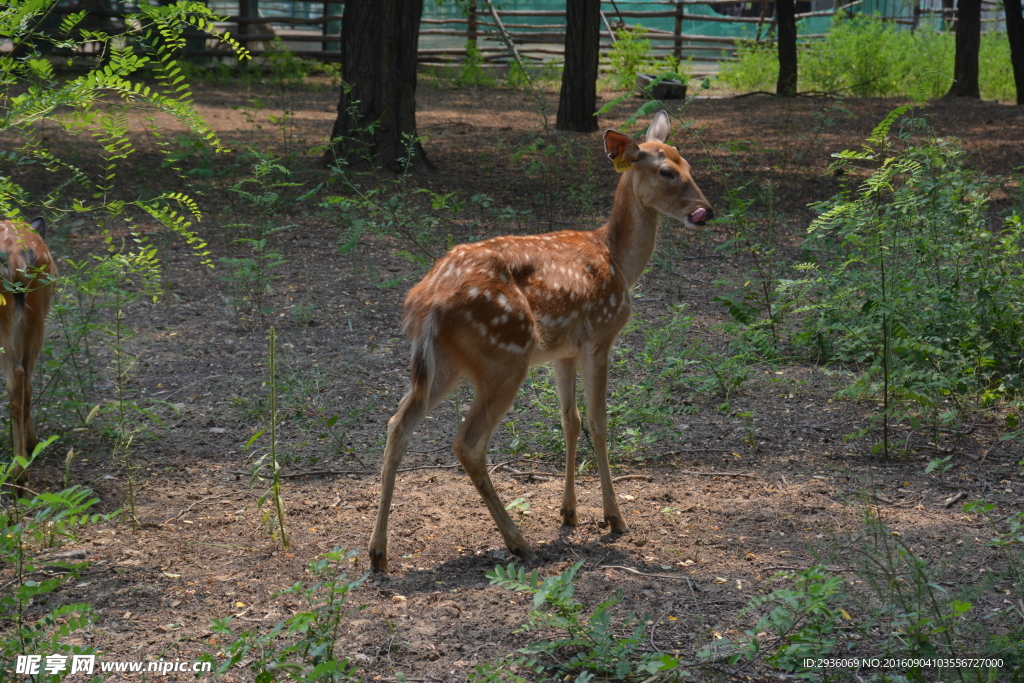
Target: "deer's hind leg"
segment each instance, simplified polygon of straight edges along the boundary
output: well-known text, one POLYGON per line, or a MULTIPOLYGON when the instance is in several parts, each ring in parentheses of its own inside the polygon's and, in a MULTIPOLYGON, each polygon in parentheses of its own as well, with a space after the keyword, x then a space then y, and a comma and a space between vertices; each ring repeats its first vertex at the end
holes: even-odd
POLYGON ((49 287, 30 292, 26 295, 25 316, 23 328, 23 344, 21 360, 25 375, 23 387, 23 406, 25 445, 28 455, 33 454, 38 442, 31 411, 32 407, 32 382, 35 364, 40 355, 44 343, 45 333, 45 319, 50 306, 51 292, 49 287))
POLYGON ((453 444, 456 456, 477 490, 496 524, 506 546, 512 553, 526 560, 534 559, 536 554, 507 512, 495 490, 487 470, 486 455, 488 443, 496 427, 512 405, 516 394, 526 375, 527 367, 524 359, 523 365, 510 368, 506 367, 502 373, 494 372, 483 378, 475 378, 476 397, 453 444))
POLYGON ((578 524, 575 488, 575 460, 577 444, 581 429, 581 420, 576 398, 576 358, 555 360, 552 366, 561 408, 561 417, 565 441, 566 454, 565 469, 565 481, 560 512, 563 524, 574 526, 578 524))
POLYGON ((443 354, 438 354, 432 383, 417 386, 416 382, 401 401, 398 412, 389 420, 381 479, 381 495, 375 524, 368 547, 371 565, 375 571, 386 572, 388 567, 387 550, 387 528, 397 471, 410 440, 412 433, 425 417, 452 389, 461 374, 443 354))

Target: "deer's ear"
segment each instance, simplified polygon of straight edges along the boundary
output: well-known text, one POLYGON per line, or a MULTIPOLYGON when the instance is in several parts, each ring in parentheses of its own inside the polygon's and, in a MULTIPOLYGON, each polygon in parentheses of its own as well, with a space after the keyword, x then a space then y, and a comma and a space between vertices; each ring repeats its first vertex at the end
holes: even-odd
POLYGON ((634 161, 640 149, 637 144, 631 137, 613 130, 609 129, 605 131, 604 140, 604 145, 607 155, 612 159, 622 159, 630 161, 634 161))
POLYGON ((45 240, 46 227, 45 219, 41 217, 37 217, 30 222, 30 226, 45 240))
POLYGON ((663 143, 667 140, 671 127, 671 122, 668 114, 664 111, 659 111, 655 116, 650 125, 647 132, 646 137, 646 142, 659 142, 663 143))

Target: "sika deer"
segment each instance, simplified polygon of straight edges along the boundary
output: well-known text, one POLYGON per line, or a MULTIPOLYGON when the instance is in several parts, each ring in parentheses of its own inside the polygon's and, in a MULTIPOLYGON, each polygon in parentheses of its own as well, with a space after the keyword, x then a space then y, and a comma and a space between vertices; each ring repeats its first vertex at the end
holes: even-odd
POLYGON ((455 454, 487 506, 508 549, 525 560, 536 554, 505 510, 487 473, 486 453, 489 438, 513 400, 531 365, 552 362, 561 407, 566 446, 565 484, 560 513, 564 525, 578 524, 574 483, 576 445, 582 427, 575 394, 577 360, 581 361, 589 426, 600 475, 604 522, 614 532, 629 531, 616 502, 606 448, 606 391, 609 357, 615 340, 631 314, 630 293, 653 253, 661 213, 693 227, 713 217, 713 210, 690 175, 690 166, 674 148, 665 144, 671 124, 665 111, 655 115, 642 145, 617 131, 606 130, 603 145, 621 175, 610 220, 593 232, 566 231, 542 235, 500 237, 452 248, 406 296, 404 324, 412 340, 411 387, 388 425, 378 513, 368 548, 373 570, 387 571, 387 526, 397 470, 414 429, 464 375, 476 386, 476 397, 453 444, 455 454))
MULTIPOLYGON (((43 218, 37 218, 29 225, 9 220, 0 220, 0 322, 0 365, 6 378, 10 404, 14 456, 29 459, 38 443, 31 415, 32 373, 43 344, 46 318, 52 297, 52 281, 57 269, 44 239, 46 226, 43 218)), ((24 479, 24 471, 16 467, 14 482, 21 483, 24 479)))

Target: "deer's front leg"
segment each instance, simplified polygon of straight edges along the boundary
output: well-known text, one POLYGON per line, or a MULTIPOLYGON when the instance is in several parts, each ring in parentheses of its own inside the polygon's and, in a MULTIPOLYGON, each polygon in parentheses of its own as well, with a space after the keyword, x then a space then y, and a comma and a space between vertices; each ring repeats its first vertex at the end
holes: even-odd
POLYGON ((576 358, 555 360, 553 368, 561 409, 561 416, 566 449, 565 480, 560 514, 564 525, 574 526, 578 524, 577 511, 577 500, 575 490, 575 463, 576 449, 581 428, 581 420, 576 400, 576 358))
POLYGON ((587 349, 583 354, 583 373, 588 422, 600 476, 604 519, 603 527, 609 527, 614 532, 624 533, 629 530, 618 505, 612 481, 608 458, 607 443, 606 393, 609 357, 609 347, 587 349))

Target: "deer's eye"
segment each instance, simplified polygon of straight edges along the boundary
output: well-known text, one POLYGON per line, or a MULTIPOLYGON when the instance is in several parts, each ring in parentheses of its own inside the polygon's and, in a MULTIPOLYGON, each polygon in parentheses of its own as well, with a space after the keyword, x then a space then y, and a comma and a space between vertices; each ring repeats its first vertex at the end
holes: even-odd
POLYGON ((662 168, 660 171, 660 175, 666 178, 673 179, 676 177, 674 171, 669 168, 662 168))

